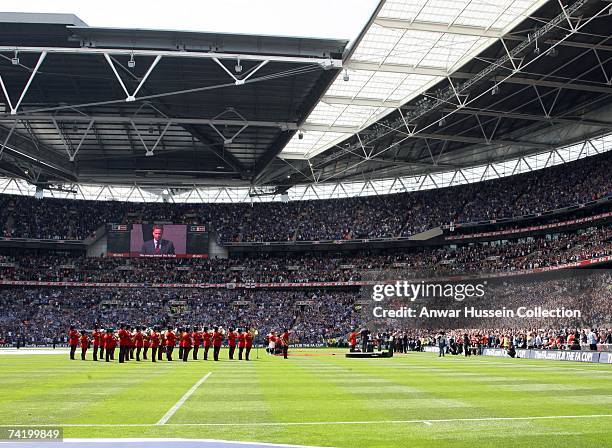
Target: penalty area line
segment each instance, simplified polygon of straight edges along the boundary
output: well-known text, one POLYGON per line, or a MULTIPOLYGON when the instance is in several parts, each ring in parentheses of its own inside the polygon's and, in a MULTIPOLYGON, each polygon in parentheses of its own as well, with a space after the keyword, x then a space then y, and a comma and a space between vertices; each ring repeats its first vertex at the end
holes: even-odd
MULTIPOLYGON (((380 424, 416 424, 421 423, 429 426, 438 423, 472 422, 476 423, 480 422, 503 421, 549 420, 554 419, 580 419, 603 418, 612 418, 612 414, 590 414, 588 415, 562 415, 540 416, 504 417, 463 418, 447 419, 428 419, 394 420, 352 421, 322 421, 300 422, 247 422, 225 423, 162 423, 166 426, 223 427, 248 426, 254 427, 277 426, 312 426, 335 425, 357 425, 380 424)), ((73 424, 36 424, 35 427, 152 427, 162 424, 158 422, 154 424, 149 423, 137 424, 73 424)), ((2 424, 0 428, 5 427, 30 427, 33 425, 17 424, 8 425, 2 424)))
POLYGON ((165 425, 167 422, 185 402, 197 389, 200 385, 206 381, 212 372, 209 372, 204 376, 191 387, 178 401, 174 406, 167 411, 165 415, 154 425, 165 425))

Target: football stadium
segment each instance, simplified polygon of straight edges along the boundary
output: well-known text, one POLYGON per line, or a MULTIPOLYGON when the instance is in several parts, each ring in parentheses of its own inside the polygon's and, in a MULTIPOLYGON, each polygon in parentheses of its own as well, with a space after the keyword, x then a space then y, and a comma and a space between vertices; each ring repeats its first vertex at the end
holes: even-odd
POLYGON ((0 3, 0 447, 84 448, 443 447, 612 447, 612 1, 606 0, 271 0, 93 2, 24 0, 0 3))

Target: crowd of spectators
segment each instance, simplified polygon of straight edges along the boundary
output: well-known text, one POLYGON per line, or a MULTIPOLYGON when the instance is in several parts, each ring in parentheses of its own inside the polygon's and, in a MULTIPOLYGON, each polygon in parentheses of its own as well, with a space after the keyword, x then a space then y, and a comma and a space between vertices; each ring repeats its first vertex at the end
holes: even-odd
MULTIPOLYGON (((446 329, 444 338, 456 338, 467 334, 473 345, 498 347, 510 340, 518 349, 524 346, 549 349, 566 349, 569 335, 577 329, 594 326, 598 344, 610 344, 612 315, 612 274, 606 271, 575 271, 571 275, 541 276, 511 280, 502 279, 487 285, 485 297, 476 305, 482 308, 501 309, 515 309, 520 306, 531 307, 577 309, 582 311, 579 317, 539 317, 439 318, 383 319, 372 316, 371 307, 381 305, 365 297, 363 289, 351 287, 317 289, 165 288, 130 288, 108 287, 96 288, 38 287, 34 288, 6 287, 0 290, 0 339, 1 343, 45 344, 65 341, 67 327, 74 324, 78 329, 115 328, 121 323, 136 326, 202 326, 245 327, 258 330, 260 335, 288 328, 292 331, 292 342, 298 344, 324 344, 331 340, 343 341, 351 330, 367 328, 374 333, 384 330, 398 339, 420 340, 419 345, 431 344, 441 327, 446 329)), ((470 306, 470 301, 444 303, 443 298, 435 298, 435 306, 444 308, 470 306)), ((388 303, 386 307, 396 307, 398 303, 388 303)))
MULTIPOLYGON (((608 271, 573 271, 568 274, 497 280, 487 284, 484 297, 471 301, 462 301, 459 305, 451 299, 446 301, 439 298, 425 306, 447 309, 470 307, 498 310, 507 309, 516 311, 520 307, 549 310, 562 309, 580 311, 580 317, 527 317, 518 315, 498 317, 470 317, 462 316, 454 318, 414 318, 401 321, 402 326, 398 326, 398 319, 369 318, 365 325, 376 333, 392 335, 395 342, 395 349, 400 351, 419 350, 425 346, 439 346, 442 337, 446 351, 453 353, 461 353, 461 347, 467 340, 469 347, 477 349, 476 354, 480 353, 482 348, 509 348, 510 344, 517 348, 558 349, 577 349, 588 347, 593 350, 592 344, 606 344, 607 350, 612 350, 612 274, 608 271), (578 343, 572 348, 574 339, 578 343)), ((397 299, 387 307, 397 307, 405 303, 397 299)), ((371 308, 379 303, 368 306, 368 315, 371 308)))
POLYGON ((612 345, 612 328, 581 328, 575 327, 536 328, 510 329, 497 328, 479 329, 472 328, 448 330, 441 329, 433 331, 393 331, 393 349, 397 352, 422 351, 423 347, 432 346, 440 348, 440 339, 443 339, 443 349, 446 354, 465 355, 481 355, 484 348, 500 348, 508 351, 512 345, 516 349, 567 350, 580 350, 590 348, 593 342, 599 347, 612 345))
POLYGON ((71 324, 80 329, 90 330, 96 327, 117 329, 120 323, 136 326, 209 326, 221 325, 225 328, 244 327, 257 330, 260 334, 292 328, 292 339, 295 343, 312 344, 322 343, 332 335, 343 334, 347 329, 362 323, 361 317, 353 306, 356 295, 355 291, 305 290, 219 290, 146 288, 11 288, 0 290, 0 341, 5 344, 12 344, 18 341, 28 344, 44 344, 65 342, 67 330, 71 324))
POLYGON ((220 242, 300 241, 406 237, 443 224, 505 218, 542 212, 609 196, 612 192, 612 154, 606 153, 549 168, 495 180, 418 192, 341 199, 243 204, 189 204, 43 199, 4 195, 0 195, 0 228, 5 236, 44 239, 85 239, 102 225, 109 223, 168 222, 204 224, 216 232, 220 242))

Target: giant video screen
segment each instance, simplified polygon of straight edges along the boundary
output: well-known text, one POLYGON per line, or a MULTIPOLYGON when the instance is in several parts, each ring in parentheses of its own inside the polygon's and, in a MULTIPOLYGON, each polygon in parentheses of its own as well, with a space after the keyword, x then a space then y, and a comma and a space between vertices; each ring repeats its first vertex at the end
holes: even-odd
POLYGON ((138 257, 161 258, 206 258, 208 254, 208 232, 205 226, 199 225, 171 224, 108 224, 107 229, 107 255, 111 257, 138 257))

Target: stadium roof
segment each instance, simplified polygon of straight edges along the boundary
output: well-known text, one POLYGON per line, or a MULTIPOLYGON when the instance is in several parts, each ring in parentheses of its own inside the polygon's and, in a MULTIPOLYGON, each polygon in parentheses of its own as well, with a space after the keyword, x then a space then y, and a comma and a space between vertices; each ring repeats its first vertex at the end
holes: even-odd
POLYGON ((280 154, 285 158, 310 158, 330 148, 395 110, 451 74, 511 30, 547 0, 467 0, 408 1, 400 0, 384 1, 358 42, 345 59, 345 76, 338 76, 308 117, 302 128, 306 133, 303 139, 293 138, 280 154))
MULTIPOLYGON (((591 146, 595 152, 608 151, 612 126, 612 59, 610 2, 601 1, 513 0, 382 0, 358 38, 348 49, 346 40, 93 28, 71 15, 0 14, 0 73, 4 86, 0 93, 0 170, 9 178, 21 178, 34 185, 84 192, 83 197, 105 197, 109 184, 151 201, 164 191, 178 200, 267 200, 284 191, 294 200, 314 192, 314 197, 378 193, 437 187, 489 179, 586 156, 591 146)), ((14 185, 7 181, 0 187, 11 191, 14 185)))
POLYGON ((409 2, 388 0, 378 9, 360 41, 344 59, 348 79, 339 75, 301 127, 304 133, 302 140, 293 139, 270 168, 256 179, 258 184, 280 185, 291 189, 294 185, 368 181, 459 170, 548 151, 609 133, 612 128, 612 108, 609 104, 612 80, 610 2, 577 0, 567 2, 469 1, 422 0, 409 2), (402 91, 395 86, 416 82, 402 91))
POLYGON ((340 69, 347 40, 148 30, 92 28, 73 15, 2 13, 0 17, 0 138, 4 157, 0 169, 9 175, 28 178, 41 185, 56 181, 160 184, 171 183, 247 183, 254 171, 285 145, 340 69))

